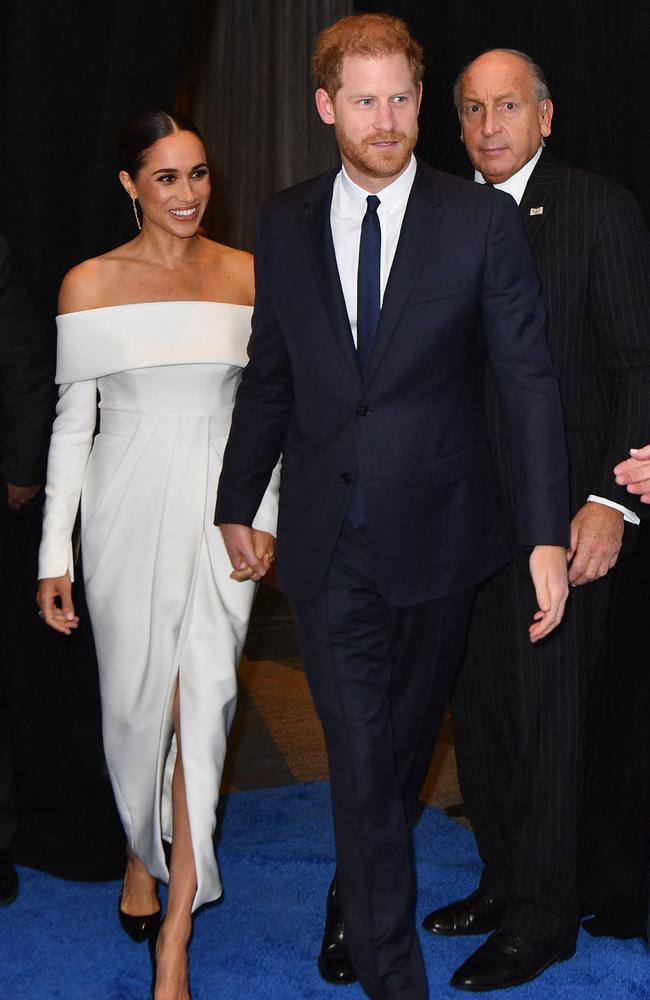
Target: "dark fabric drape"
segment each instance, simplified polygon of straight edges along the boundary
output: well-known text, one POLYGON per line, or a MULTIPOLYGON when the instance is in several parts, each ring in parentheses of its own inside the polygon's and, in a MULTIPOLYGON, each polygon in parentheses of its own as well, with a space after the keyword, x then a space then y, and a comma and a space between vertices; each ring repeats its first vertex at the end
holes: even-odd
POLYGON ((191 21, 193 3, 164 0, 116 0, 102 5, 75 0, 50 5, 42 0, 23 0, 19 3, 3 4, 0 49, 0 84, 4 98, 0 147, 0 177, 5 195, 2 228, 44 308, 52 312, 61 277, 69 267, 87 257, 108 250, 133 235, 134 223, 130 204, 117 180, 116 140, 123 125, 136 112, 152 106, 172 106, 175 97, 183 48, 191 21))
POLYGON ((419 152, 431 165, 457 173, 468 167, 450 91, 460 69, 484 49, 494 47, 516 48, 527 52, 544 68, 556 109, 549 146, 560 160, 619 180, 635 193, 650 221, 650 190, 646 181, 650 152, 650 132, 646 126, 647 41, 650 36, 650 5, 644 0, 571 0, 567 2, 495 0, 457 0, 445 5, 423 3, 419 0, 389 0, 374 2, 355 1, 357 11, 384 11, 402 16, 425 49, 426 71, 419 152))
POLYGON ((205 137, 213 176, 213 196, 204 223, 210 237, 251 251, 254 246, 256 223, 260 205, 269 194, 331 168, 338 161, 333 132, 321 123, 314 106, 309 67, 310 56, 318 31, 353 10, 352 0, 260 0, 244 2, 240 0, 201 0, 195 20, 193 39, 178 106, 197 121, 205 137))
MULTIPOLYGON (((0 180, 4 194, 1 230, 11 243, 23 277, 52 332, 57 288, 68 267, 131 238, 135 229, 131 206, 117 179, 117 133, 133 114, 153 105, 172 106, 193 5, 159 0, 118 0, 103 5, 71 0, 63 4, 25 0, 3 5, 0 44, 0 85, 4 99, 0 136, 0 180)), ((40 522, 39 501, 18 512, 7 512, 2 641, 5 688, 14 752, 19 825, 13 847, 15 860, 74 878, 115 877, 123 868, 122 835, 105 771, 102 752, 96 666, 81 582, 75 583, 75 600, 84 622, 78 633, 67 639, 44 628, 37 616, 34 601, 40 522)))

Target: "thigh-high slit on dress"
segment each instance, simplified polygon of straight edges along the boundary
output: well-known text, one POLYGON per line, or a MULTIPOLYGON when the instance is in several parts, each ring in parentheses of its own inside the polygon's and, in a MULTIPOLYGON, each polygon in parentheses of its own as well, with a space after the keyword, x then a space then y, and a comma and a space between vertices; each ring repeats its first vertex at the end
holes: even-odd
MULTIPOLYGON (((178 682, 185 785, 197 880, 193 909, 222 895, 213 843, 219 790, 228 733, 236 703, 236 676, 256 585, 229 580, 230 563, 213 515, 217 484, 250 329, 251 308, 230 304, 182 301, 107 307, 59 316, 57 371, 60 394, 49 455, 43 535, 39 559, 39 578, 73 574, 71 536, 81 496, 81 538, 85 589, 99 665, 105 755, 118 807, 129 845, 154 877, 169 880, 162 841, 172 839, 171 782, 176 752, 172 721, 173 696, 178 682), (93 440, 98 392, 100 412, 99 434, 93 440)), ((278 476, 275 472, 253 526, 275 533, 278 476)))

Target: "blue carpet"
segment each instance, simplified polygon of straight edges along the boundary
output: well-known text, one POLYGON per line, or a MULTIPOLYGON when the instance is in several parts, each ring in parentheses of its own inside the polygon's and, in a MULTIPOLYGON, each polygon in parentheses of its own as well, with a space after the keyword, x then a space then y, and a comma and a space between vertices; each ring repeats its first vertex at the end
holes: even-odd
MULTIPOLYGON (((236 793, 228 797, 218 852, 226 893, 222 902, 205 909, 197 916, 191 950, 192 1000, 338 1000, 358 1000, 364 996, 358 985, 343 988, 329 987, 319 979, 314 960, 319 949, 324 899, 334 862, 327 783, 320 782, 261 791, 236 793)), ((116 911, 119 883, 88 884, 65 882, 28 869, 22 869, 19 901, 0 912, 0 1000, 145 1000, 149 995, 149 969, 146 947, 132 944, 119 928, 116 911)), ((650 1000, 650 953, 644 942, 595 939, 581 932, 576 956, 532 983, 500 995, 527 1000, 650 1000)), ((419 884, 418 915, 474 889, 479 869, 472 835, 436 810, 426 809, 416 832, 419 884)), ((422 935, 432 997, 459 1000, 464 995, 448 987, 449 977, 478 940, 448 940, 422 935)))

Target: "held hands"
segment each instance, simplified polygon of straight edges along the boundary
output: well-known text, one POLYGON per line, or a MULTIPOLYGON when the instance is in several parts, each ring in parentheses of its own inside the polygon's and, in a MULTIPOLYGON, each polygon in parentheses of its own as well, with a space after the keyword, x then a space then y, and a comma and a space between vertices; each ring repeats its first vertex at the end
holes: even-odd
POLYGON ((40 609, 40 614, 46 624, 57 631, 67 635, 78 626, 79 620, 74 611, 69 572, 63 576, 51 578, 44 578, 39 581, 36 599, 40 609))
POLYGON ((19 510, 34 498, 41 488, 41 484, 36 484, 32 486, 18 486, 7 482, 7 496, 8 506, 13 510, 19 510))
POLYGON ((529 628, 530 641, 535 643, 549 634, 559 625, 562 619, 569 591, 568 582, 566 550, 560 546, 538 545, 532 551, 529 561, 530 572, 535 589, 539 610, 533 615, 533 623, 529 628))
POLYGON ((220 528, 233 569, 230 578, 239 582, 247 580, 259 581, 270 569, 275 557, 275 539, 273 535, 244 525, 236 524, 221 524, 220 528))
POLYGON ((644 447, 639 449, 630 449, 631 457, 615 466, 614 471, 616 482, 620 485, 624 485, 629 493, 639 495, 642 503, 650 504, 650 444, 644 447))
POLYGON ((604 576, 616 563, 623 539, 624 519, 623 514, 617 510, 596 502, 588 501, 578 511, 572 520, 571 529, 571 547, 567 553, 567 560, 570 564, 569 581, 572 586, 579 586, 604 576))

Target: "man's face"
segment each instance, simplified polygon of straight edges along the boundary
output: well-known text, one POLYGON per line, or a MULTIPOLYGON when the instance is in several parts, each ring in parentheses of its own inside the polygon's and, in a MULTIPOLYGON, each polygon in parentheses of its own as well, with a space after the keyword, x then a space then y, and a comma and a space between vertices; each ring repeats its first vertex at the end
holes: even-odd
POLYGON ((407 58, 403 53, 380 57, 346 56, 343 62, 340 87, 333 98, 322 88, 316 92, 316 104, 322 120, 334 126, 342 160, 351 178, 367 190, 377 192, 390 183, 408 166, 418 135, 417 117, 420 103, 422 87, 413 83, 407 58))
POLYGON ((489 52, 475 60, 465 73, 462 85, 460 109, 461 136, 472 164, 490 184, 503 182, 520 170, 536 153, 542 139, 550 134, 553 107, 549 98, 536 102, 534 83, 529 66, 520 57, 501 52, 489 52))

